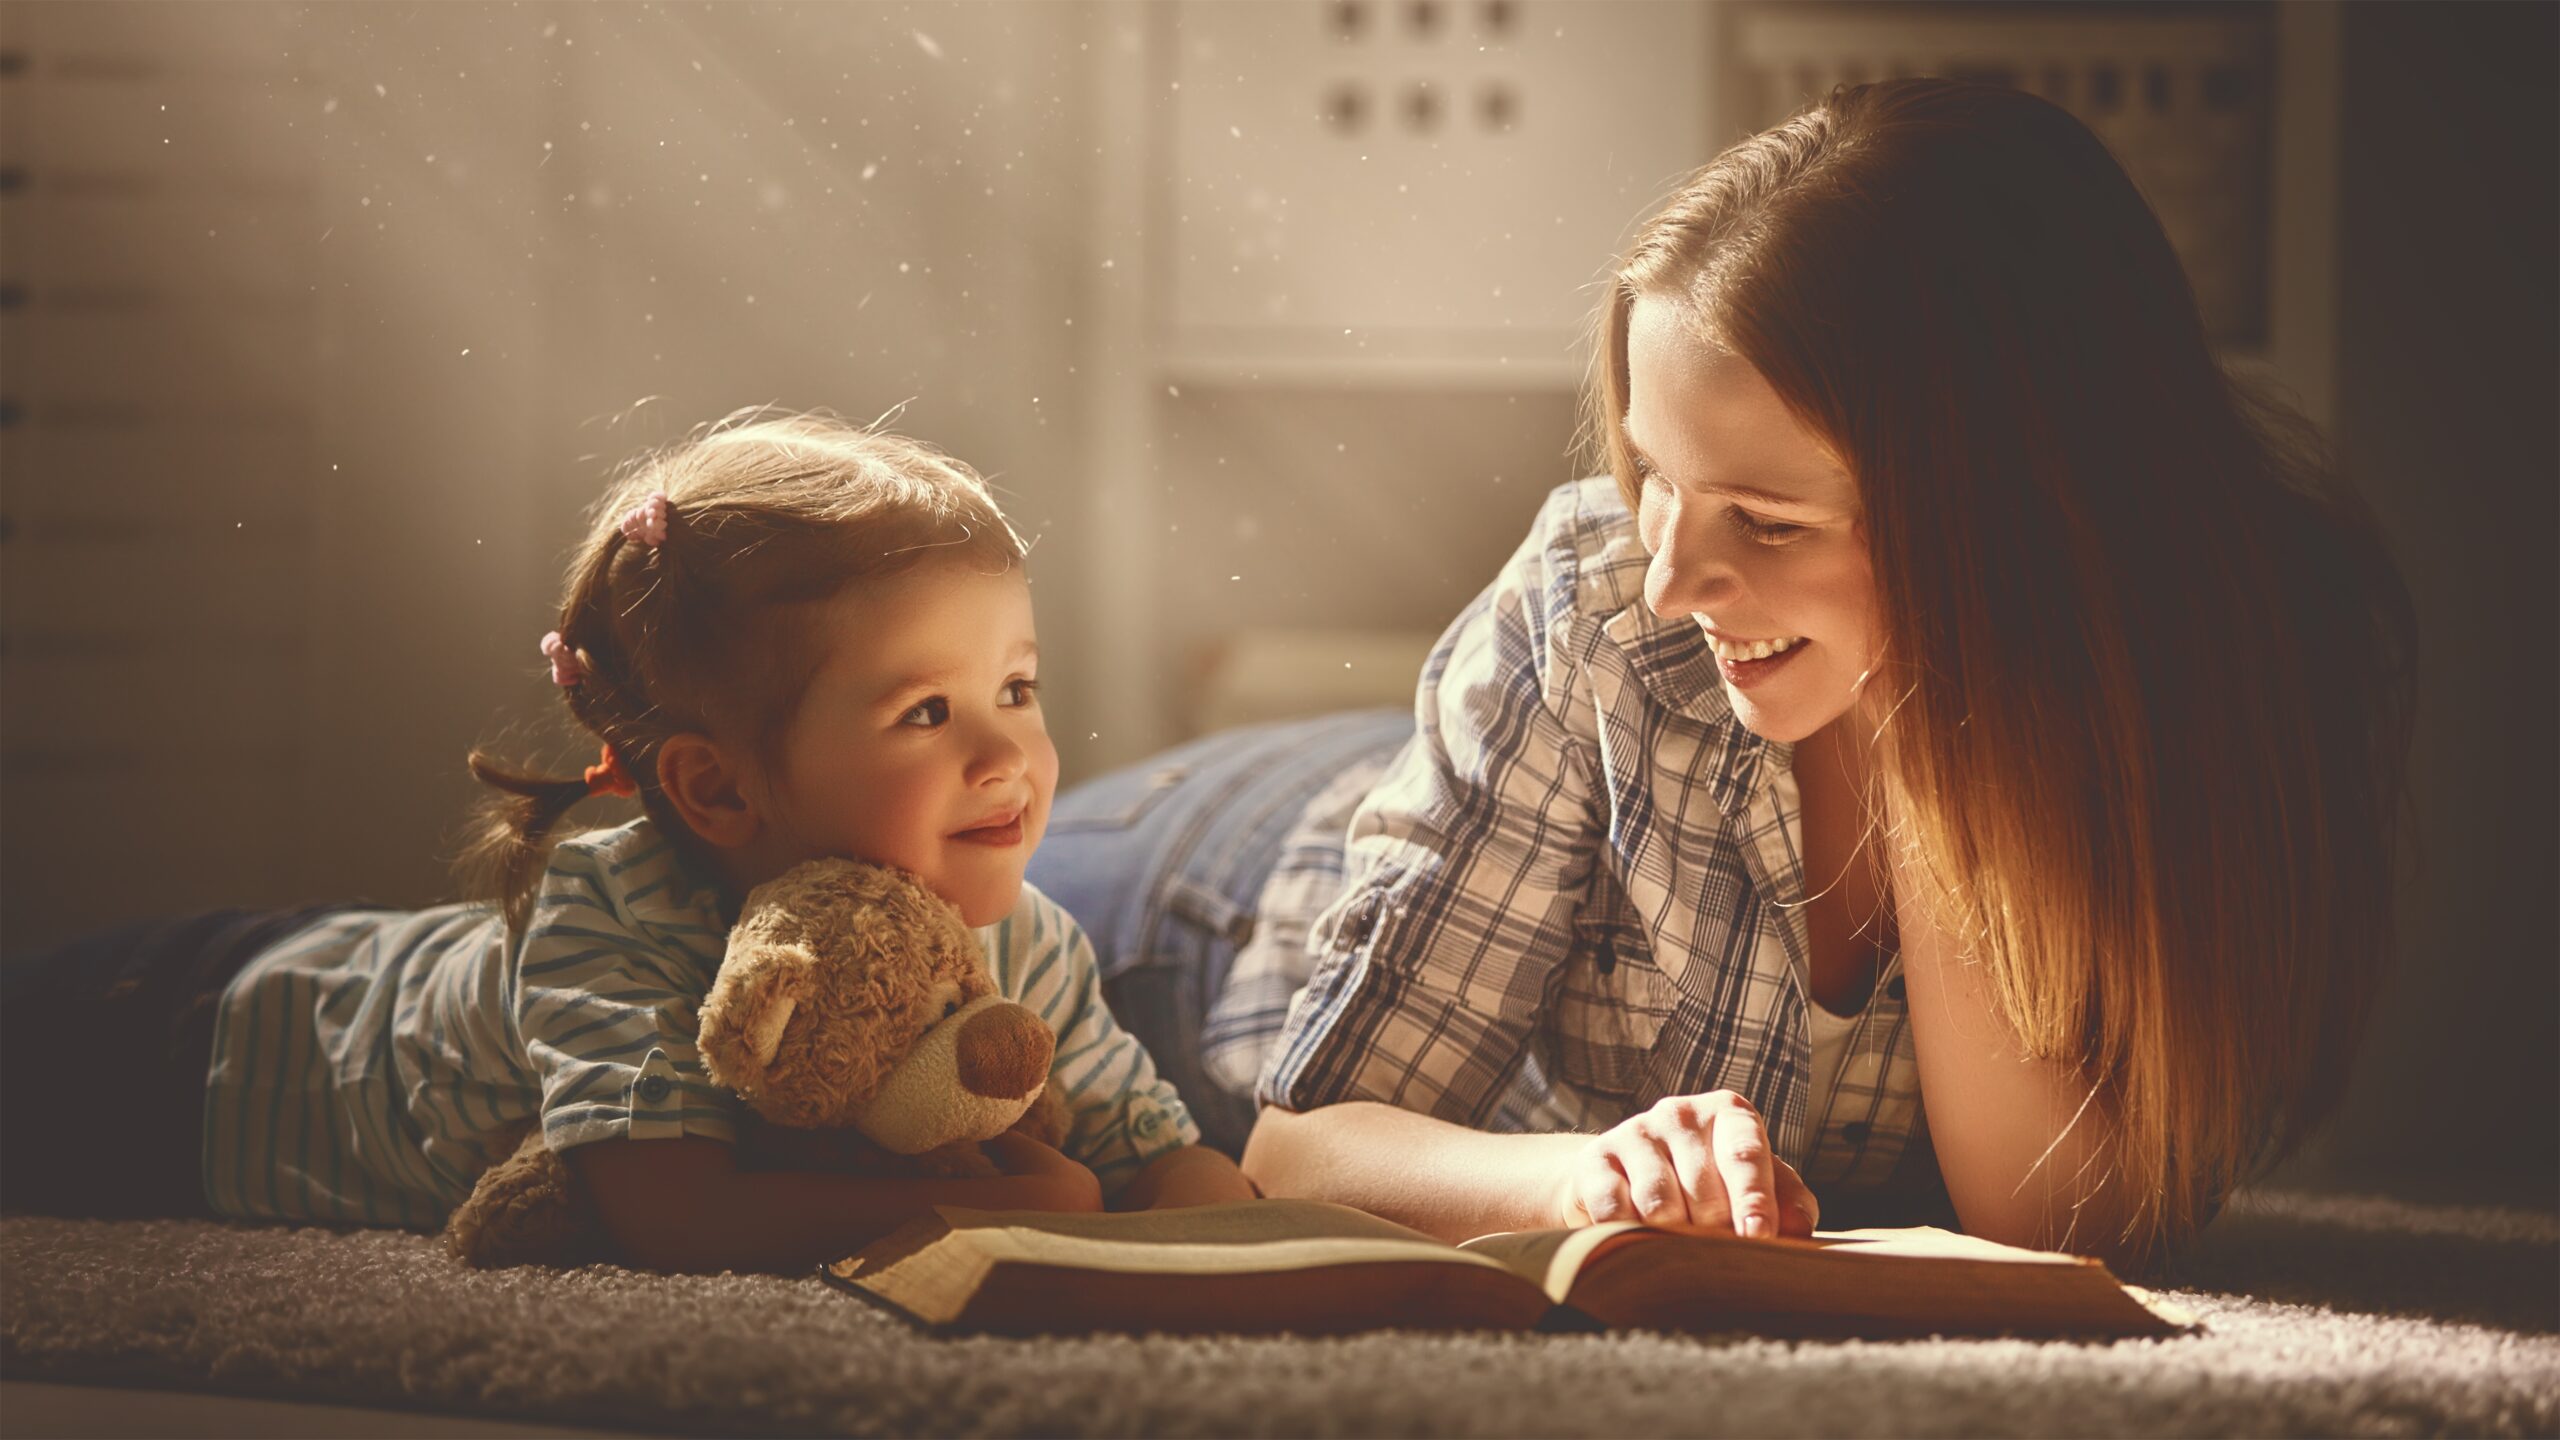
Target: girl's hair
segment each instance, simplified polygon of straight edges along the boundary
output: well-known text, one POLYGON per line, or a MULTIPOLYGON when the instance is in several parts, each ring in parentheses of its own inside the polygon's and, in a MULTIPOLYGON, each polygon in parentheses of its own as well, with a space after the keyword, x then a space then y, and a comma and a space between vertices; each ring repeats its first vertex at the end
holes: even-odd
MULTIPOLYGON (((2032 1056, 2071 1065, 2092 1098, 2075 1124, 2111 1126, 2097 1152, 2134 1205, 2119 1243, 2152 1260, 2209 1220, 2232 1184, 2291 1152, 2337 1103, 2389 953, 2416 643, 2411 600, 2366 511, 2346 493, 2309 425, 2232 384, 2212 356, 2187 281, 2159 223, 2100 141, 2059 107, 2007 89, 1918 79, 1851 87, 1725 153, 1688 180, 1632 240, 1598 321, 1587 425, 1632 509, 1639 493, 1626 435, 1629 309, 1640 295, 1677 304, 1706 343, 1744 358, 1857 478, 1885 638, 1862 702, 1878 721, 1868 814, 1934 892, 1914 897, 1966 946, 1995 1005, 2032 1056)), ((2063 1177, 2082 1196, 2104 1175, 2063 1177)))
MULTIPOLYGON (((702 874, 717 874, 706 849, 669 803, 657 774, 660 748, 672 735, 698 731, 741 740, 770 765, 817 663, 814 608, 856 582, 904 570, 929 556, 967 561, 999 572, 1023 562, 1027 549, 974 471, 923 443, 822 415, 760 408, 739 411, 678 443, 627 462, 593 512, 590 530, 569 568, 557 628, 581 676, 559 690, 575 723, 604 742, 645 810, 702 874), (625 537, 624 518, 655 494, 666 499, 665 537, 654 546, 625 537)), ((475 749, 468 767, 491 790, 479 807, 457 865, 466 896, 494 903, 519 933, 562 817, 592 792, 588 781, 531 774, 475 749)))

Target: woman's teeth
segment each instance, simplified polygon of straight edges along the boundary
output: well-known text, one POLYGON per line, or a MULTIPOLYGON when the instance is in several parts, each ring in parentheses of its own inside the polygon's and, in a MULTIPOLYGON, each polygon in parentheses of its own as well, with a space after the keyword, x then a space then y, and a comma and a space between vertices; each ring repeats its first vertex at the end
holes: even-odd
POLYGON ((1739 662, 1762 659, 1786 651, 1803 642, 1803 637, 1762 640, 1744 643, 1731 643, 1709 635, 1708 640, 1713 651, 1720 660, 1739 662))

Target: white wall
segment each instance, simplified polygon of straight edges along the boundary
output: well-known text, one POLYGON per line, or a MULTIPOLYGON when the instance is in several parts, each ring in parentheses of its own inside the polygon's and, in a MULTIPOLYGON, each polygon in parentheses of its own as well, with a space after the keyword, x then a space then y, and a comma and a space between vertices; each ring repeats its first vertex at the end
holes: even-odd
MULTIPOLYGON (((355 894, 413 904, 444 894, 443 847, 472 790, 460 757, 510 716, 547 718, 555 704, 535 655, 576 518, 614 458, 746 403, 828 406, 865 419, 911 399, 901 423, 989 472, 1030 534, 1073 518, 1079 490, 1074 318, 1081 299, 1085 8, 1074 6, 733 7, 11 5, 0 17, 22 68, 8 80, 0 156, 24 177, 7 202, 9 280, 23 288, 0 349, 19 420, 0 433, 10 516, 5 941, 14 948, 117 918, 201 905, 355 894), (97 294, 158 298, 103 316, 97 294), (98 538, 149 520, 157 540, 98 538)), ((1071 661, 1075 555, 1053 538, 1038 549, 1041 595, 1071 661)))
MULTIPOLYGON (((517 722, 534 754, 572 764, 535 651, 578 517, 615 459, 746 403, 824 406, 864 419, 905 403, 900 423, 988 472, 1036 547, 1053 723, 1072 780, 1188 731, 1201 669, 1237 624, 1435 629, 1490 575, 1546 487, 1567 475, 1577 288, 1693 147, 1674 134, 1641 166, 1617 157, 1601 203, 1539 171, 1579 170, 1586 157, 1540 139, 1582 125, 1631 26, 1693 41, 1702 29, 1688 7, 1515 5, 1515 49, 1475 50, 1463 5, 1437 37, 1395 30, 1406 8, 1375 3, 1364 71, 1512 77, 1526 94, 1521 135, 1382 130, 1367 147, 1477 212, 1535 211, 1537 241, 1452 248, 1426 209, 1337 185, 1344 144, 1259 133, 1232 175, 1171 165, 1182 124, 1228 132, 1231 107, 1330 75, 1321 46, 1288 67, 1252 46, 1182 55, 1183 11, 1127 4, 95 6, 42 3, 0 9, 20 69, 5 80, 0 154, 26 178, 5 207, 18 306, 0 336, 22 422, 0 431, 10 515, 5 928, 13 947, 124 917, 205 905, 356 895, 405 904, 441 897, 452 830, 474 792, 460 757, 517 722), (1200 372, 1168 315, 1182 259, 1241 243, 1257 254, 1255 282, 1318 286, 1335 225, 1358 226, 1367 295, 1428 277, 1476 334, 1526 334, 1527 379, 1485 374, 1463 347, 1387 377, 1324 355, 1268 384, 1251 327, 1220 329, 1228 370, 1200 372), (1586 255, 1563 280, 1479 298, 1463 270, 1586 255), (1178 76, 1207 59, 1260 81, 1175 105, 1178 76), (1252 230, 1251 203, 1288 205, 1290 227, 1252 230), (1521 78, 1551 51, 1565 89, 1521 78)), ((1283 0, 1247 17, 1275 34, 1331 24, 1329 4, 1283 0)), ((1246 14, 1197 12, 1195 40, 1246 14)))

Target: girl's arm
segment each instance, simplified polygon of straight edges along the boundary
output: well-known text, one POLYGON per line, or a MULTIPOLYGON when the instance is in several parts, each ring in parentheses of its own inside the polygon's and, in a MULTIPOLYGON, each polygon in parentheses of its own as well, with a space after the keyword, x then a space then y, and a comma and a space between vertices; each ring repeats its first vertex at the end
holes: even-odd
POLYGON ((1037 1141, 1011 1133, 986 1143, 1007 1174, 983 1179, 879 1179, 814 1173, 741 1171, 730 1144, 698 1137, 600 1141, 571 1148, 565 1156, 590 1193, 606 1231, 623 1257, 636 1266, 660 1271, 710 1273, 726 1270, 788 1273, 842 1258, 938 1204, 987 1209, 1099 1210, 1102 1194, 1091 1171, 1037 1141))
POLYGON ((1255 1189, 1229 1157, 1207 1146, 1192 1144, 1166 1151, 1149 1162, 1114 1199, 1112 1208, 1124 1210, 1163 1209, 1258 1198, 1255 1189))
POLYGON ((1905 898, 1914 893, 1897 865, 1895 891, 1908 1005, 1929 1129, 1946 1189, 1966 1233, 2012 1245, 2063 1249, 2101 1259, 2120 1275, 2139 1272, 2148 1260, 2125 1249, 2120 1231, 2131 1208, 2113 1186, 2103 1143, 2114 1123, 2107 1104, 2063 1064, 2026 1058, 2014 1033, 1994 1011, 1979 967, 1965 962, 1955 941, 1905 898))

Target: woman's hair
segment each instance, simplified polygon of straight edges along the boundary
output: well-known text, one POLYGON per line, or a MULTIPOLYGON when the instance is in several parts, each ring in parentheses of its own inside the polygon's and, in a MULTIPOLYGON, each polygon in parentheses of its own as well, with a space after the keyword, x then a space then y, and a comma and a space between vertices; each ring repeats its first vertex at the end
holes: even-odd
POLYGON ((1957 937, 2029 1055, 2072 1065, 2092 1097, 2078 1122, 2111 1125, 2099 1152, 2135 1208, 2118 1242, 2152 1258, 2208 1221, 2232 1184, 2292 1151, 2336 1105, 2388 956, 2413 686, 2414 616, 2400 575, 2308 424, 2233 384, 2212 355, 2184 274, 2156 218, 2100 141, 2063 110, 2016 90, 1918 79, 1852 87, 1726 152, 1687 181, 1632 240, 1598 321, 1587 427, 1633 508, 1639 490, 1626 435, 1629 309, 1640 295, 1677 305, 1705 343, 1744 358, 1856 477, 1883 620, 1883 650, 1862 697, 1877 732, 1868 816, 1935 892, 1913 898, 1957 937))
MULTIPOLYGON (((670 736, 695 731, 740 741, 770 765, 818 662, 815 607, 857 582, 903 570, 929 557, 961 560, 999 571, 1022 563, 1026 549, 975 472, 923 443, 822 415, 752 408, 735 413, 678 443, 628 461, 594 510, 588 535, 569 566, 557 628, 576 681, 558 690, 575 724, 604 741, 643 808, 702 874, 718 872, 659 784, 658 753, 670 736), (624 520, 654 495, 666 498, 664 535, 653 545, 626 535, 624 520)), ((519 933, 563 816, 593 792, 589 781, 530 774, 475 749, 468 767, 491 790, 481 804, 456 865, 467 897, 494 902, 519 933)))

